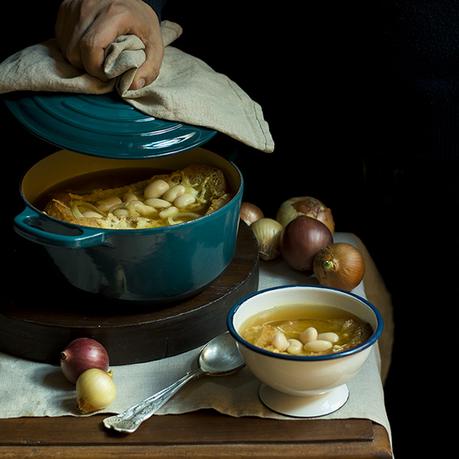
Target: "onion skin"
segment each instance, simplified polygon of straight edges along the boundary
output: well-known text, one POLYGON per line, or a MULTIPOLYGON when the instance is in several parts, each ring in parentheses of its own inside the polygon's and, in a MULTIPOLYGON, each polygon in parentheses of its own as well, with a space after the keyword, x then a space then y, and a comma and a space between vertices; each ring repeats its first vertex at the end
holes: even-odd
POLYGON ((315 256, 320 250, 328 245, 333 243, 333 238, 332 234, 326 225, 311 217, 303 216, 299 216, 290 222, 284 229, 282 234, 280 247, 282 256, 289 266, 296 270, 303 271, 311 273, 313 268, 313 261, 315 256))
POLYGON ((261 259, 266 261, 273 260, 280 255, 279 244, 280 246, 280 237, 283 229, 281 224, 274 219, 266 218, 261 218, 252 224, 251 227, 258 243, 259 255, 261 259))
POLYGON ((93 368, 84 371, 79 377, 76 383, 77 402, 79 410, 83 413, 89 413, 103 409, 112 403, 116 396, 116 388, 113 382, 111 373, 99 369, 93 368))
POLYGON ((60 353, 60 365, 64 375, 70 382, 75 383, 82 372, 93 367, 105 371, 109 370, 109 357, 105 348, 96 340, 89 338, 77 338, 70 343, 65 350, 60 353))
POLYGON ((254 204, 247 202, 242 202, 240 210, 240 217, 249 227, 253 223, 264 217, 263 211, 259 207, 254 204))
POLYGON ((335 229, 335 224, 331 210, 327 207, 319 200, 313 197, 307 196, 301 197, 294 197, 287 200, 282 203, 277 213, 276 219, 285 227, 293 220, 297 217, 302 215, 317 219, 327 226, 331 233, 333 234, 335 229))
POLYGON ((337 288, 349 291, 353 290, 362 281, 365 271, 365 264, 363 256, 357 248, 350 244, 344 243, 334 243, 320 250, 314 258, 313 269, 315 275, 321 285, 337 288))

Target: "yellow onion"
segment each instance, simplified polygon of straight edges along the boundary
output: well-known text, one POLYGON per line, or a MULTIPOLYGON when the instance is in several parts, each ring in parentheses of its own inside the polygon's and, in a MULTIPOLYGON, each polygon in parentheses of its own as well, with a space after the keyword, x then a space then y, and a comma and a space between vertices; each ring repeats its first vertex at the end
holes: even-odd
POLYGON ((116 396, 116 388, 113 382, 111 373, 95 368, 84 371, 78 378, 76 384, 77 401, 79 409, 83 413, 89 413, 103 409, 112 403, 116 396))
POLYGON ((293 220, 297 217, 301 215, 307 216, 318 220, 327 226, 331 233, 334 233, 335 226, 333 216, 331 210, 327 207, 319 200, 313 197, 304 196, 302 197, 294 197, 287 200, 282 203, 277 213, 276 219, 285 227, 293 220))
POLYGON ((251 224, 264 217, 262 210, 257 206, 251 203, 247 202, 242 202, 240 210, 240 217, 246 224, 250 226, 251 224))
POLYGON ((359 250, 351 244, 345 243, 334 243, 320 250, 315 256, 313 264, 313 271, 320 284, 331 287, 343 289, 349 291, 353 289, 360 283, 363 278, 365 270, 365 265, 363 257, 359 250))
POLYGON ((251 227, 258 243, 259 253, 260 258, 264 260, 272 260, 278 257, 280 253, 279 246, 280 236, 283 228, 281 224, 275 220, 268 218, 261 218, 252 224, 251 227))

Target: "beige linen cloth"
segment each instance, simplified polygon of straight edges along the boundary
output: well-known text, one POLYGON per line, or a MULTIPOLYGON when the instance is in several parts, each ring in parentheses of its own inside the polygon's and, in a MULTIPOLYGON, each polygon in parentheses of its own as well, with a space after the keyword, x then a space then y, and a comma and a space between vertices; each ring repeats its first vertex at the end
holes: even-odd
MULTIPOLYGON (((354 244, 362 249, 367 265, 364 281, 353 291, 369 299, 380 311, 385 321, 383 334, 379 341, 381 353, 375 348, 357 375, 348 382, 350 396, 346 404, 337 411, 322 418, 329 419, 366 418, 383 425, 390 435, 390 426, 385 409, 381 372, 381 360, 383 375, 387 372, 390 361, 393 327, 390 297, 366 249, 357 237, 349 233, 335 233, 335 241, 354 244)), ((0 353, 0 418, 10 418, 24 416, 49 416, 78 415, 75 402, 74 386, 67 382, 63 376, 60 368, 45 364, 27 361, 0 353)), ((171 399, 157 414, 178 414, 206 408, 212 408, 222 413, 233 416, 255 416, 279 419, 292 419, 270 411, 258 400, 259 381, 245 368, 235 374, 218 378, 204 377, 189 384, 171 399)), ((196 362, 199 348, 180 355, 152 362, 112 367, 113 375, 118 391, 117 399, 105 412, 118 413, 168 385, 185 374, 196 362)), ((284 261, 278 260, 271 262, 261 262, 259 289, 282 285, 305 283, 304 273, 295 272, 287 267, 284 261)))
POLYGON ((168 21, 162 21, 161 29, 165 50, 164 57, 159 76, 152 84, 138 90, 129 90, 137 69, 145 60, 144 43, 135 35, 120 36, 106 51, 104 70, 110 81, 104 82, 74 67, 64 58, 54 39, 27 48, 14 54, 0 64, 0 94, 15 91, 42 91, 99 94, 104 94, 116 90, 124 100, 141 111, 153 117, 207 127, 216 130, 252 147, 267 152, 273 152, 274 143, 260 106, 255 102, 234 82, 224 75, 215 71, 201 60, 169 45, 181 35, 182 29, 178 24, 168 21))

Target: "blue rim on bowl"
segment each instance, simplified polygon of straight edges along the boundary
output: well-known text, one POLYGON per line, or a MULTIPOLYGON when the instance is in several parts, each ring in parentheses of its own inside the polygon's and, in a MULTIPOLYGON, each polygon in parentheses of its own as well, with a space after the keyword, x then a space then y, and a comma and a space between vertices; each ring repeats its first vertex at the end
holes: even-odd
POLYGON ((304 361, 315 361, 328 360, 345 357, 361 351, 373 345, 380 338, 383 328, 383 320, 381 315, 377 308, 367 300, 360 296, 348 291, 336 288, 317 285, 287 285, 275 287, 253 292, 241 298, 229 311, 227 317, 227 327, 230 333, 237 342, 258 353, 273 357, 287 360, 304 361), (350 349, 334 353, 314 356, 300 356, 276 353, 263 349, 252 344, 243 338, 236 330, 233 324, 233 320, 234 316, 243 303, 255 296, 259 296, 271 291, 291 288, 307 288, 321 289, 340 292, 353 297, 362 302, 369 307, 376 316, 377 326, 370 338, 361 344, 350 349))

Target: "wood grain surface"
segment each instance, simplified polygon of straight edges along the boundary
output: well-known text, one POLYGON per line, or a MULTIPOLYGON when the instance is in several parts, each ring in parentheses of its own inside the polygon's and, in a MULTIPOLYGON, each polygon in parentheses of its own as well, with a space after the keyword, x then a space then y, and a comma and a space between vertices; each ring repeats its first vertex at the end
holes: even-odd
POLYGON ((332 458, 337 459, 392 458, 388 435, 383 427, 368 420, 297 420, 287 421, 249 417, 237 418, 222 415, 211 410, 202 410, 197 412, 179 415, 155 416, 141 426, 135 434, 125 435, 105 430, 101 423, 104 416, 44 418, 23 418, 0 420, 0 457, 5 458, 68 458, 72 457, 91 458, 178 458, 187 457, 218 458, 222 457, 243 458, 249 457, 266 458, 332 458))

